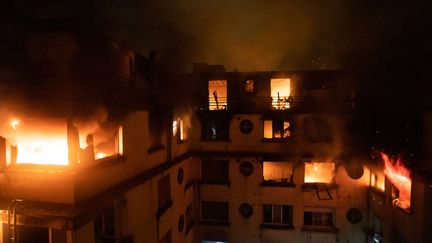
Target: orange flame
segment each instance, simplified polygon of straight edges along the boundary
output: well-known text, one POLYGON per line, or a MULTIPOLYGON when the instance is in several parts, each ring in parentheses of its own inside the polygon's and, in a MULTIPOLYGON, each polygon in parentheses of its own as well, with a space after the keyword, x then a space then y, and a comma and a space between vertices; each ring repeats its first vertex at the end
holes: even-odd
POLYGON ((404 209, 410 209, 411 186, 412 182, 410 172, 403 164, 399 158, 395 160, 389 158, 389 156, 381 152, 381 156, 385 164, 385 168, 384 172, 387 177, 391 182, 399 191, 399 198, 397 198, 392 202, 396 205, 404 209))

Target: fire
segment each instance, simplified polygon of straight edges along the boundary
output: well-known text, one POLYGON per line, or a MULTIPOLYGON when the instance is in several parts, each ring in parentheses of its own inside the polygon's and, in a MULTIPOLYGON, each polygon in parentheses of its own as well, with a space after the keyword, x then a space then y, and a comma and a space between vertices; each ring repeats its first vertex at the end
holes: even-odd
POLYGON ((107 154, 99 152, 100 153, 96 153, 95 155, 96 159, 101 159, 107 157, 107 154))
POLYGON ((305 173, 304 182, 307 183, 332 183, 334 179, 335 173, 335 164, 330 162, 305 162, 305 173))
POLYGON ((404 209, 410 209, 411 186, 412 182, 410 172, 403 164, 399 158, 395 160, 389 158, 385 153, 381 153, 381 156, 385 164, 385 168, 384 173, 394 186, 398 189, 399 193, 399 197, 393 200, 394 205, 398 206, 404 209))
POLYGON ((13 119, 10 124, 16 131, 14 138, 17 149, 16 163, 21 164, 35 164, 58 165, 68 165, 68 154, 67 131, 66 121, 63 119, 29 119, 22 122, 16 119, 13 119), (19 128, 16 126, 20 124, 19 128))
POLYGON ((287 78, 278 78, 276 79, 271 79, 271 88, 272 106, 277 109, 286 109, 290 108, 290 104, 287 99, 291 96, 291 87, 290 85, 291 79, 287 78))

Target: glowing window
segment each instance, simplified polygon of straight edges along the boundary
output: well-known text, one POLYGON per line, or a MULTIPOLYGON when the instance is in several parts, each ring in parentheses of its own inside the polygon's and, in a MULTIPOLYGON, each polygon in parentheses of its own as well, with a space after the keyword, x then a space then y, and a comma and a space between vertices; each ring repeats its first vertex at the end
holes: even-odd
POLYGON ((307 183, 332 183, 334 182, 335 172, 335 163, 331 163, 327 162, 326 163, 314 162, 305 162, 305 169, 304 182, 307 183))
POLYGON ((290 108, 290 105, 289 98, 291 95, 291 89, 290 84, 291 80, 288 78, 279 78, 275 79, 271 79, 271 88, 272 106, 277 109, 286 109, 290 108))
POLYGON ((172 131, 173 129, 172 133, 173 131, 173 136, 176 136, 177 134, 178 127, 178 123, 176 119, 174 122, 173 120, 172 131))
POLYGON ((104 132, 103 134, 99 133, 95 133, 93 136, 94 140, 93 142, 94 146, 95 159, 99 159, 116 155, 122 155, 123 153, 123 130, 122 125, 115 130, 110 132, 104 132))
POLYGON ((291 135, 291 125, 289 121, 279 120, 264 120, 264 138, 269 138, 267 139, 276 138, 280 138, 278 139, 285 138, 289 138, 291 135))
POLYGON ((218 110, 227 109, 227 81, 225 80, 211 80, 208 82, 209 102, 209 109, 212 110, 218 110))
POLYGON ((385 189, 385 178, 383 174, 376 174, 372 172, 371 175, 370 181, 370 185, 371 187, 380 191, 384 191, 385 189))
POLYGON ((179 122, 179 135, 180 135, 179 137, 180 141, 183 141, 187 139, 187 128, 186 130, 184 120, 180 119, 179 122))
POLYGON ((285 162, 274 162, 264 161, 263 164, 263 173, 264 181, 273 182, 292 182, 293 170, 293 163, 285 162))

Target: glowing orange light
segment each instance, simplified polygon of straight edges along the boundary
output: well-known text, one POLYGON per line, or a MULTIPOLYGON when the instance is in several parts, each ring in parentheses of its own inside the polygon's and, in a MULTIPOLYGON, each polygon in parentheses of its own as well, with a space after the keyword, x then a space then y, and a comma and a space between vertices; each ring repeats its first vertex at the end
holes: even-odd
POLYGON ((22 122, 17 130, 16 136, 17 156, 16 163, 21 164, 34 164, 57 165, 68 165, 68 154, 67 131, 66 121, 63 119, 30 119, 22 122))
POLYGON ((100 153, 96 153, 95 155, 96 159, 101 159, 106 157, 107 155, 107 154, 99 152, 100 153))
POLYGON ((320 162, 305 162, 305 173, 304 182, 307 183, 332 183, 334 179, 335 173, 335 163, 327 162, 324 163, 320 162))
POLYGON ((385 164, 385 168, 384 173, 394 186, 398 189, 399 193, 399 197, 393 200, 393 204, 400 207, 404 209, 410 209, 411 186, 412 182, 409 170, 402 163, 399 158, 395 160, 389 158, 385 153, 381 153, 381 156, 385 164))
POLYGON ((17 127, 20 123, 20 121, 18 119, 14 118, 13 118, 10 123, 11 127, 15 130, 17 129, 17 127))

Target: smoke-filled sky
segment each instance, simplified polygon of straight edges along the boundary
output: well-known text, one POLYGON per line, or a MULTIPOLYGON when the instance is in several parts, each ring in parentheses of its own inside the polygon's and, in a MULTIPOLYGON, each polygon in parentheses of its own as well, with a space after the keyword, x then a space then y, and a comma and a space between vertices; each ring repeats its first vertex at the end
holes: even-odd
POLYGON ((383 1, 325 0, 327 1, 283 0, 262 1, 256 0, 222 0, 214 1, 192 0, 185 1, 175 0, 152 1, 148 0, 132 0, 126 1, 114 0, 65 1, 51 0, 32 1, 28 0, 16 0, 18 12, 43 18, 62 17, 76 18, 112 36, 136 50, 145 53, 149 50, 156 50, 161 60, 182 70, 190 70, 192 62, 206 62, 212 64, 224 64, 228 70, 238 70, 242 71, 259 70, 336 69, 355 69, 359 67, 369 67, 381 62, 381 58, 393 59, 393 55, 403 49, 421 46, 428 42, 423 36, 427 28, 426 7, 419 4, 383 1))

